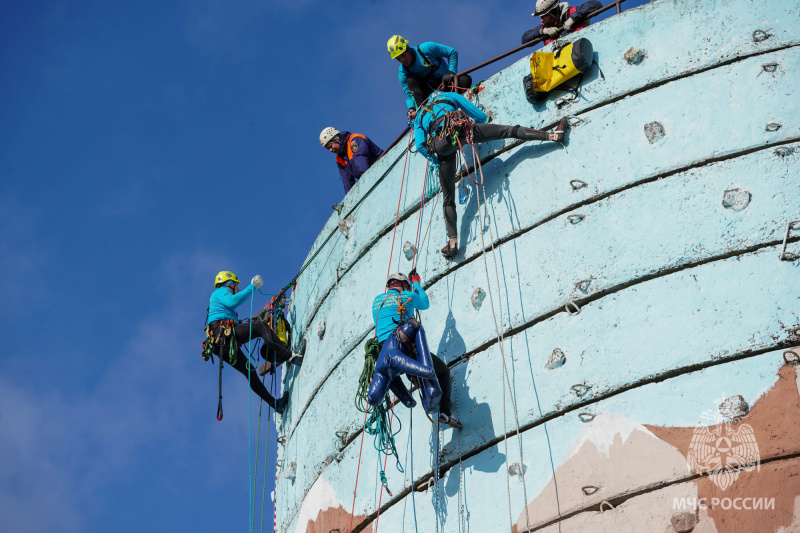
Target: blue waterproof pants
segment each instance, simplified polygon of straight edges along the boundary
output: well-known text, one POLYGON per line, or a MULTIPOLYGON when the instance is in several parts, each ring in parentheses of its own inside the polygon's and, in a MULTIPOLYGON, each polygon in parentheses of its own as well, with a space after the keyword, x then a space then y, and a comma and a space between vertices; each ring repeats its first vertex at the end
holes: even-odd
POLYGON ((427 341, 424 330, 421 325, 416 330, 409 321, 398 327, 405 333, 406 338, 414 339, 414 347, 417 353, 409 353, 408 347, 403 345, 398 339, 397 332, 391 335, 384 343, 376 363, 376 369, 368 393, 367 398, 370 405, 377 406, 383 400, 388 389, 392 391, 405 406, 410 408, 416 405, 401 378, 402 373, 419 378, 423 401, 423 407, 427 413, 434 413, 438 408, 442 393, 434 368, 432 358, 428 348, 427 341))

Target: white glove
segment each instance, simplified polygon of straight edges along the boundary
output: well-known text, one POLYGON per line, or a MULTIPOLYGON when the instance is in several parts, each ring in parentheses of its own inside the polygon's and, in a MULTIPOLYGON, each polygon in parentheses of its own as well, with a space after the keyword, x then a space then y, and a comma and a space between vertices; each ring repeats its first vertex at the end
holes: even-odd
POLYGON ((263 280, 261 276, 257 275, 251 279, 251 284, 254 285, 256 289, 259 289, 263 284, 263 280))
POLYGON ((574 27, 575 27, 577 23, 574 19, 570 17, 566 21, 563 26, 564 30, 568 31, 572 31, 574 27))
POLYGON ((560 29, 555 27, 545 27, 540 30, 540 33, 551 38, 553 38, 557 37, 560 31, 560 29))

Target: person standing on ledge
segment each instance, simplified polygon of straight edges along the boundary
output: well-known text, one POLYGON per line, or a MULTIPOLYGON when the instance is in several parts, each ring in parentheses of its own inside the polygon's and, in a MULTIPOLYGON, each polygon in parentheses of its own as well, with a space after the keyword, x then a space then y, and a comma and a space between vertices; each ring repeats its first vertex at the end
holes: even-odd
MULTIPOLYGON (((276 401, 259 379, 255 369, 250 366, 248 358, 241 349, 241 346, 256 338, 262 338, 264 343, 260 351, 262 358, 266 358, 268 347, 275 351, 277 365, 290 360, 296 365, 301 365, 305 351, 305 339, 301 342, 298 352, 294 354, 265 323, 260 321, 245 322, 239 321, 236 309, 248 300, 257 288, 262 287, 263 281, 260 275, 256 275, 244 290, 239 291, 239 278, 231 271, 220 271, 215 278, 215 289, 210 298, 207 316, 207 334, 210 339, 216 339, 211 348, 211 353, 221 357, 224 352, 224 361, 249 378, 251 389, 280 414, 288 404, 288 392, 284 393, 283 397, 276 401), (231 358, 230 342, 235 342, 235 356, 231 358), (225 329, 230 330, 230 335, 225 336, 225 329)), ((259 367, 258 374, 263 375, 270 370, 268 362, 259 367)))
POLYGON ((415 47, 408 47, 408 40, 398 35, 394 35, 388 41, 387 48, 392 59, 396 59, 400 64, 398 71, 398 78, 405 94, 408 120, 413 120, 417 109, 432 92, 442 87, 455 89, 462 92, 470 88, 472 84, 472 78, 468 75, 457 76, 458 66, 458 53, 456 49, 440 44, 432 42, 424 42, 415 47))
POLYGON ((323 147, 336 155, 336 162, 344 189, 345 196, 356 182, 379 157, 383 154, 383 150, 362 134, 340 131, 332 127, 326 127, 320 134, 320 142, 323 147))
POLYGON ((443 196, 443 206, 448 242, 441 252, 447 259, 455 257, 458 251, 457 216, 455 205, 456 155, 459 148, 452 144, 456 135, 462 144, 466 144, 467 137, 472 137, 473 144, 508 138, 558 142, 564 142, 569 125, 566 118, 562 119, 556 128, 550 131, 540 131, 520 126, 510 126, 494 124, 486 124, 487 118, 486 114, 464 97, 456 93, 434 92, 430 97, 430 103, 422 107, 413 122, 415 144, 419 153, 435 163, 439 162, 439 181, 443 196))
POLYGON ((541 23, 540 27, 529 30, 524 33, 521 40, 523 44, 539 38, 545 38, 544 45, 548 44, 564 34, 581 30, 590 24, 589 15, 603 7, 598 0, 590 0, 577 7, 570 7, 568 2, 558 2, 558 0, 537 0, 535 11, 531 16, 540 17, 541 23))

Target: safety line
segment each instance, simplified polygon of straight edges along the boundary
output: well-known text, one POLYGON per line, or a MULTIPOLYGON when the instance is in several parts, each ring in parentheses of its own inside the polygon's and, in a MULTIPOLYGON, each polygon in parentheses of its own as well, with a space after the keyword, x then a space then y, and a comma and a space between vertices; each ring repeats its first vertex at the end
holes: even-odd
MULTIPOLYGON (((251 427, 252 423, 251 412, 251 396, 250 391, 247 391, 248 407, 248 450, 249 466, 248 470, 249 482, 249 501, 253 500, 253 477, 252 469, 253 465, 252 460, 252 448, 251 427)), ((255 291, 251 291, 250 308, 250 314, 248 347, 252 339, 252 327, 253 305, 255 291)), ((253 506, 249 505, 250 521, 250 533, 253 533, 254 521, 254 511, 253 506)), ((247 376, 248 380, 248 387, 250 386, 251 368, 252 366, 248 358, 246 361, 248 372, 247 376)), ((235 328, 233 332, 235 338, 235 328)))
POLYGON ((354 515, 354 511, 356 499, 357 489, 359 477, 362 453, 363 449, 363 445, 366 425, 367 416, 367 412, 365 412, 363 425, 361 433, 362 435, 360 447, 356 479, 354 490, 353 502, 352 506, 351 513, 350 525, 348 531, 352 531, 352 527, 354 515))
POLYGON ((394 246, 399 216, 399 212, 402 199, 402 193, 404 185, 409 151, 412 136, 409 134, 408 142, 408 146, 406 150, 406 156, 402 176, 400 194, 399 194, 397 210, 393 233, 392 242, 390 253, 389 266, 387 270, 387 279, 390 273, 393 254, 393 248, 394 246))
MULTIPOLYGON (((530 521, 528 509, 528 500, 524 469, 524 458, 515 397, 508 374, 504 348, 504 337, 502 331, 503 323, 502 304, 499 300, 500 326, 498 326, 497 317, 495 313, 494 298, 488 268, 488 262, 486 258, 486 249, 484 237, 483 220, 481 226, 482 254, 484 261, 485 270, 493 318, 503 365, 504 391, 503 399, 504 431, 506 427, 506 404, 505 400, 507 387, 512 406, 516 428, 520 458, 520 474, 523 484, 523 492, 525 504, 525 512, 527 529, 530 530, 530 521)), ((478 213, 483 209, 484 213, 484 220, 489 218, 487 202, 484 183, 485 181, 480 160, 473 144, 471 144, 473 156, 477 162, 476 177, 480 172, 481 182, 477 196, 479 206, 478 213), (481 203, 480 193, 483 192, 483 203, 481 203)), ((504 445, 506 453, 506 471, 510 527, 513 528, 513 519, 511 505, 510 482, 510 474, 508 470, 508 460, 507 445, 508 433, 504 437, 504 445)), ((497 263, 493 232, 489 222, 490 241, 492 256, 495 268, 497 287, 498 291, 502 290, 499 275, 499 267, 497 263)), ((459 141, 462 155, 466 159, 459 141)), ((497 297, 500 301, 500 293, 497 297)))

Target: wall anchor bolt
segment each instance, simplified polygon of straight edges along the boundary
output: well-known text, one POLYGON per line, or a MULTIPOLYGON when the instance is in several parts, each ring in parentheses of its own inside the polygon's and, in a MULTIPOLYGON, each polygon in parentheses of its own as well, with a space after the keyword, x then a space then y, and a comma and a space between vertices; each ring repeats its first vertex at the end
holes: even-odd
POLYGON ((753 41, 759 43, 757 42, 762 42, 772 36, 772 35, 763 30, 757 29, 759 30, 755 30, 752 34, 753 41))
POLYGON ((591 385, 583 384, 576 384, 571 387, 571 390, 580 398, 587 394, 592 387, 591 385))
POLYGON ((570 299, 565 306, 565 310, 569 316, 574 316, 580 314, 581 309, 578 305, 574 300, 570 299))
POLYGON ((580 292, 587 293, 592 280, 590 279, 586 279, 588 280, 583 280, 575 284, 576 289, 580 291, 580 292))
POLYGON ((277 442, 282 445, 285 445, 286 443, 287 438, 286 435, 282 435, 277 438, 277 442))
POLYGON ((785 235, 783 241, 782 249, 779 257, 781 261, 793 261, 800 257, 796 254, 786 252, 788 241, 789 235, 792 230, 800 230, 800 220, 796 220, 788 223, 785 235))
POLYGON ((606 510, 614 510, 615 508, 613 504, 606 500, 605 500, 600 503, 599 511, 602 513, 605 512, 606 508, 608 509, 606 510))
POLYGON ((771 122, 766 125, 765 130, 765 131, 770 132, 775 132, 781 129, 782 125, 781 123, 771 122))
POLYGON ((324 321, 320 321, 318 325, 317 332, 319 339, 322 340, 325 334, 326 330, 326 325, 324 321))
POLYGON ((585 486, 581 488, 581 489, 584 494, 588 496, 593 494, 600 490, 600 488, 595 486, 585 486))
POLYGON ((575 225, 581 222, 585 217, 585 215, 579 214, 574 214, 567 217, 569 222, 573 225, 575 225))
POLYGON ((592 421, 597 416, 594 414, 586 412, 581 412, 583 413, 578 414, 578 417, 582 422, 587 423, 592 421))
POLYGON ((795 349, 795 351, 791 350, 784 352, 783 357, 786 364, 791 364, 796 366, 800 365, 800 349, 795 349))
POLYGON ((577 191, 588 186, 589 185, 585 182, 577 179, 574 179, 570 181, 571 188, 572 186, 573 191, 577 191))
POLYGON ((796 151, 794 147, 779 147, 774 151, 774 155, 779 157, 784 158, 788 156, 793 155, 796 151))

